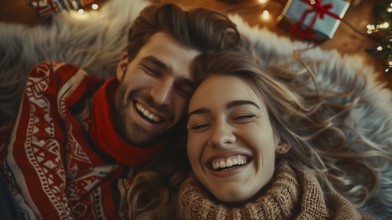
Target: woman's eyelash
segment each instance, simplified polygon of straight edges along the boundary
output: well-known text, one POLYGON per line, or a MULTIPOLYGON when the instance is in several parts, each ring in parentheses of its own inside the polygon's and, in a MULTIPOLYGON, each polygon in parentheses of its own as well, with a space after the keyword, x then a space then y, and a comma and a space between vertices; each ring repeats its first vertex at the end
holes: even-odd
POLYGON ((236 119, 240 119, 251 118, 256 118, 256 114, 244 114, 246 115, 241 115, 236 117, 236 119))
POLYGON ((252 113, 253 114, 244 114, 237 116, 233 118, 233 122, 238 123, 245 123, 254 121, 257 117, 257 115, 252 113))
POLYGON ((192 125, 191 124, 190 129, 195 130, 201 130, 208 127, 210 125, 208 124, 195 124, 197 125, 192 125))

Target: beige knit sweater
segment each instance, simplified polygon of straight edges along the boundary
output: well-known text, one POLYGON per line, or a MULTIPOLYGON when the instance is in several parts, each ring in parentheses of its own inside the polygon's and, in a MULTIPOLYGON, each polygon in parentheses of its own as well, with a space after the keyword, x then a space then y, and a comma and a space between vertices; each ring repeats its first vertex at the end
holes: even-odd
POLYGON ((287 163, 282 163, 277 169, 271 186, 268 190, 252 202, 246 204, 240 208, 228 208, 210 199, 210 196, 192 174, 182 185, 179 192, 176 210, 178 217, 174 218, 174 211, 164 210, 155 210, 144 214, 142 219, 189 219, 206 220, 241 219, 245 220, 254 219, 276 219, 280 220, 289 219, 307 220, 330 219, 342 220, 361 219, 375 219, 367 215, 359 213, 348 200, 338 194, 334 193, 324 194, 318 182, 314 176, 309 173, 299 172, 295 172, 287 163))

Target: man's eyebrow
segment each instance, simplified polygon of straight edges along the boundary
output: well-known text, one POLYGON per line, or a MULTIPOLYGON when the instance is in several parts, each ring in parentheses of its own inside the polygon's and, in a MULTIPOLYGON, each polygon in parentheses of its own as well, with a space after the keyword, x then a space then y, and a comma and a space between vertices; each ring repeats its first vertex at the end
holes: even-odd
MULTIPOLYGON (((259 106, 255 103, 253 101, 245 100, 235 100, 228 103, 227 102, 226 109, 230 109, 238 106, 245 105, 250 105, 254 106, 258 109, 260 109, 260 106, 259 106)), ((189 119, 192 115, 203 114, 207 114, 211 112, 208 108, 203 107, 192 111, 188 113, 187 118, 189 119)))
MULTIPOLYGON (((150 55, 150 56, 143 57, 141 60, 141 62, 148 62, 152 63, 158 67, 162 72, 165 72, 169 74, 173 74, 173 73, 170 67, 168 66, 163 62, 154 56, 150 55)), ((191 87, 194 87, 194 83, 193 80, 188 79, 184 78, 181 82, 181 83, 191 87)))
POLYGON ((160 60, 154 56, 150 55, 150 56, 143 57, 141 61, 144 62, 150 62, 157 66, 160 69, 164 71, 169 72, 169 67, 164 63, 160 60))

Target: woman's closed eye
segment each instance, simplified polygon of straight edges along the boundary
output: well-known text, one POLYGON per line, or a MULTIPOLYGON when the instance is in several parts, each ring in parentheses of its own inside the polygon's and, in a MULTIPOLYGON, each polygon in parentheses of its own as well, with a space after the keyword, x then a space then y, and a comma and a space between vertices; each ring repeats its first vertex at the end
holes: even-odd
POLYGON ((210 126, 210 123, 202 122, 198 123, 196 123, 188 124, 188 130, 193 131, 199 132, 207 130, 210 126))
POLYGON ((254 121, 257 117, 257 115, 253 113, 246 113, 238 115, 237 115, 232 118, 233 122, 238 123, 245 123, 254 121))

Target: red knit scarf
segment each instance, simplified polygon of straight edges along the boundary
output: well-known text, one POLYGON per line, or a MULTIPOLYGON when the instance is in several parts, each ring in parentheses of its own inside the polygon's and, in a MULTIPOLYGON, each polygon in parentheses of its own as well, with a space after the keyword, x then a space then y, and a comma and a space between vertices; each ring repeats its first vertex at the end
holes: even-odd
POLYGON ((115 92, 119 84, 118 79, 114 78, 104 83, 102 87, 96 92, 93 98, 92 116, 91 129, 90 133, 93 143, 103 151, 118 162, 125 165, 132 166, 143 164, 150 160, 156 152, 157 153, 162 148, 163 144, 161 143, 145 148, 138 148, 131 145, 121 138, 114 126, 114 117, 111 106, 114 106, 114 101, 115 92))

